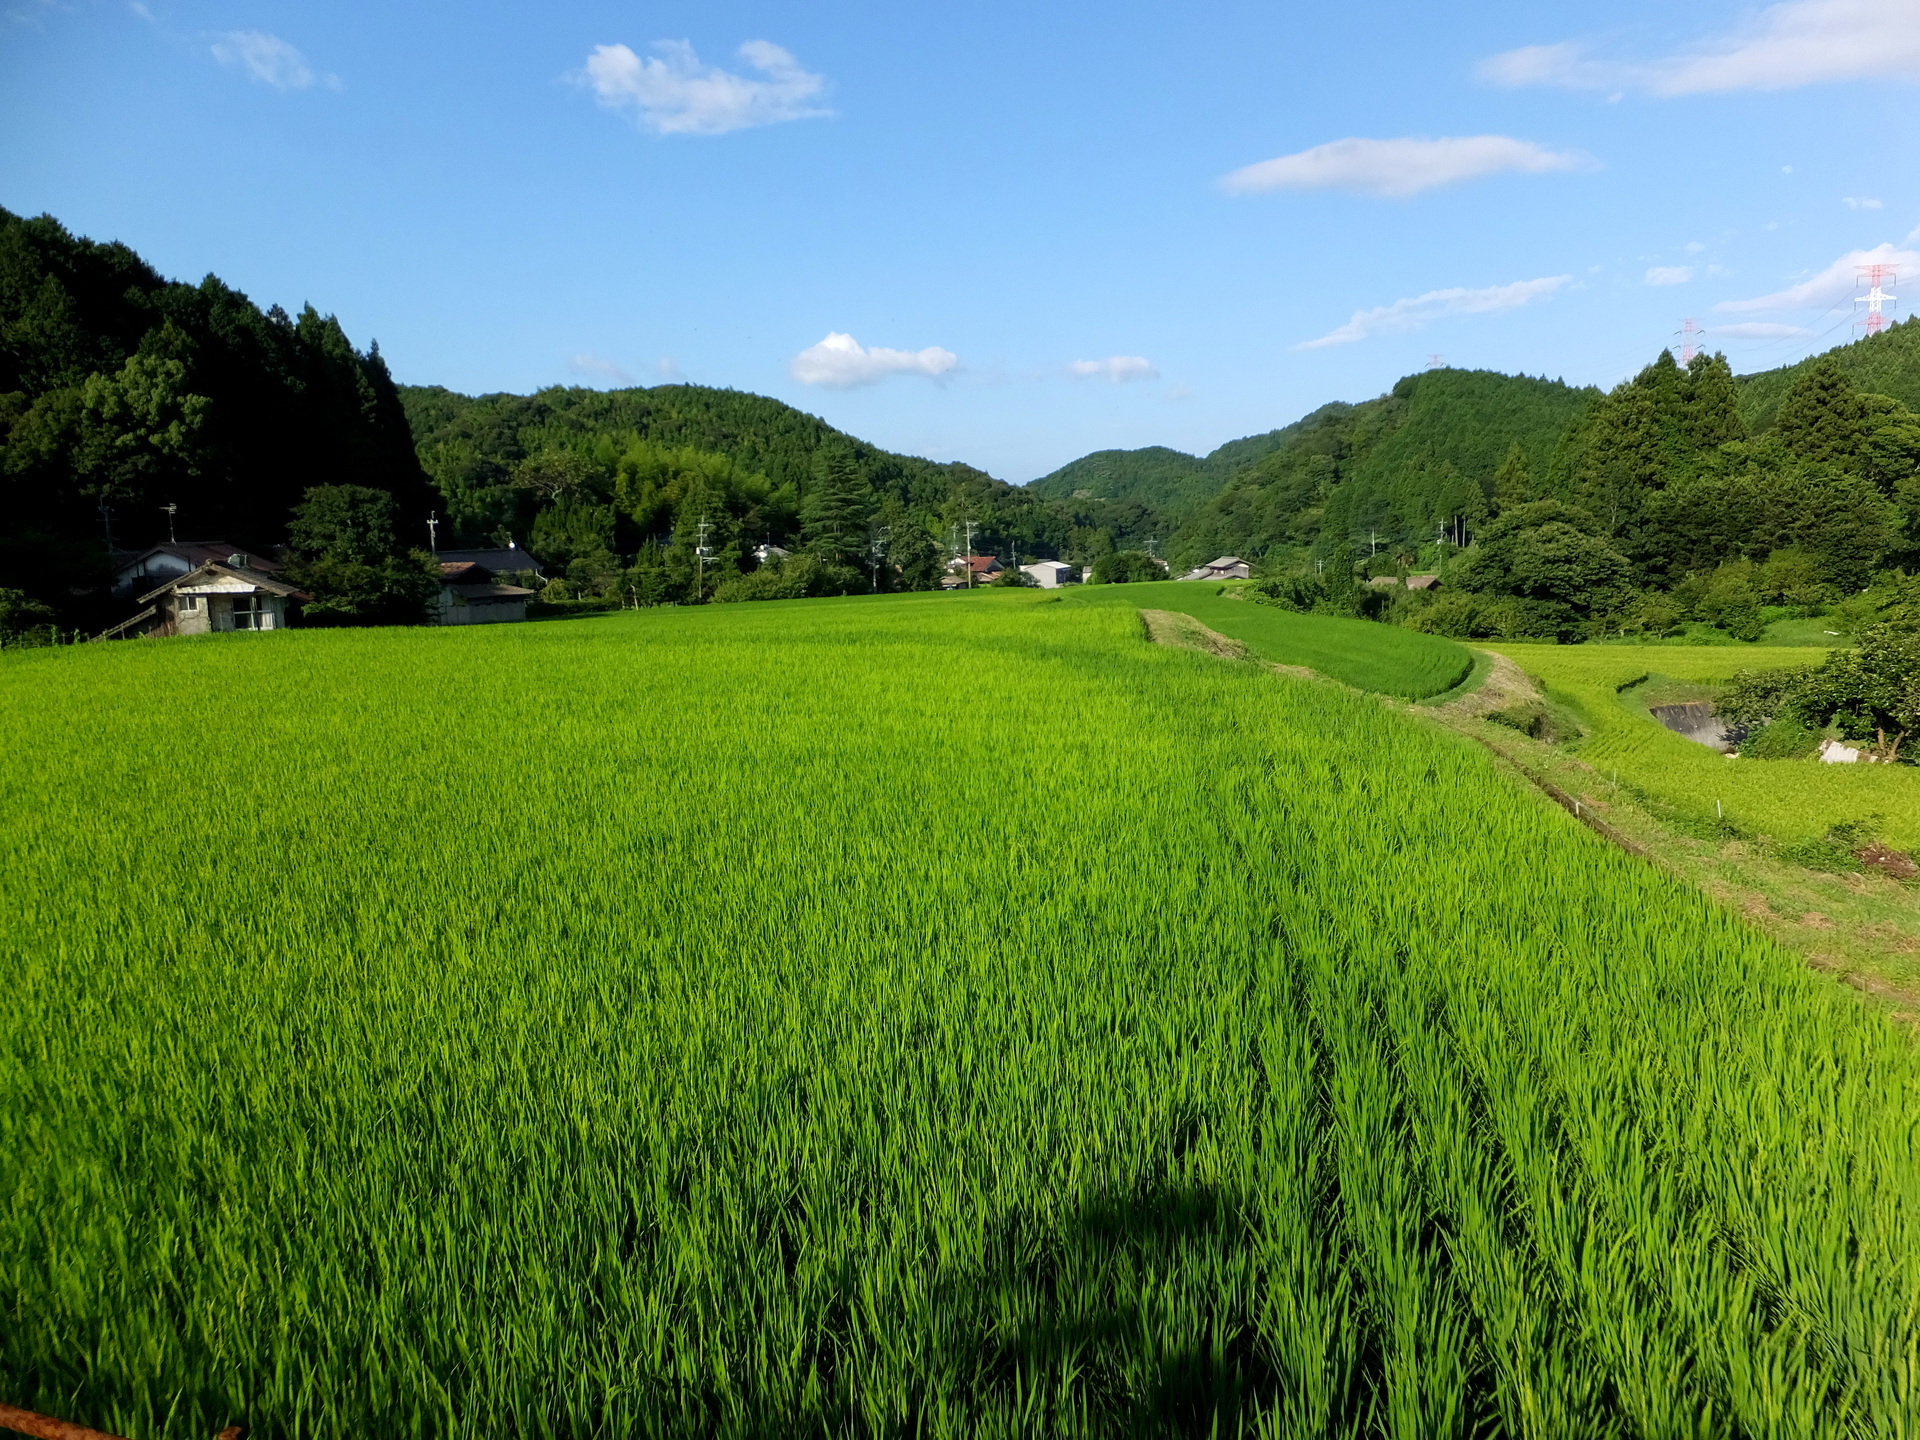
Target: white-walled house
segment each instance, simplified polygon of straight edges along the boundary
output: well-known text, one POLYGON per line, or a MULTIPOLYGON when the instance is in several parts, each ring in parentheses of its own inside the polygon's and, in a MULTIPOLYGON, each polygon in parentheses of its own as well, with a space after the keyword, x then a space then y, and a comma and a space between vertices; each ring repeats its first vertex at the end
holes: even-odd
POLYGON ((1021 566, 1022 571, 1034 580, 1040 588, 1056 588, 1065 584, 1075 583, 1080 579, 1077 567, 1055 560, 1044 560, 1021 566))
POLYGON ((135 552, 116 552, 111 592, 116 596, 124 597, 154 590, 156 586, 183 576, 210 561, 271 575, 281 568, 276 561, 248 552, 222 540, 179 542, 170 541, 135 552))
POLYGON ((441 562, 442 585, 436 623, 447 625, 517 622, 526 620, 526 601, 536 593, 532 589, 499 583, 489 567, 466 561, 445 561, 441 562))
POLYGON ((209 561, 170 579, 136 599, 145 608, 98 639, 128 638, 141 635, 158 637, 243 631, 277 630, 287 628, 289 603, 306 599, 296 587, 250 567, 209 561))

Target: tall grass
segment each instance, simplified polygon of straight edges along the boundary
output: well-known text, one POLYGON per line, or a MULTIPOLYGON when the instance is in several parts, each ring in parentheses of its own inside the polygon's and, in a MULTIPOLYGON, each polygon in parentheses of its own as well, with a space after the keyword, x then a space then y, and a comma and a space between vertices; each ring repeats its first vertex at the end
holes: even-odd
POLYGON ((0 761, 0 979, 0 1398, 135 1436, 203 1436, 233 1419, 264 1436, 1244 1433, 1262 1435, 1913 1435, 1920 1272, 1914 1122, 1920 1069, 1907 1038, 1676 882, 1617 853, 1494 771, 1474 747, 1344 693, 1145 644, 1130 612, 1025 597, 741 606, 490 629, 214 637, 7 657, 0 691, 15 741, 0 761))

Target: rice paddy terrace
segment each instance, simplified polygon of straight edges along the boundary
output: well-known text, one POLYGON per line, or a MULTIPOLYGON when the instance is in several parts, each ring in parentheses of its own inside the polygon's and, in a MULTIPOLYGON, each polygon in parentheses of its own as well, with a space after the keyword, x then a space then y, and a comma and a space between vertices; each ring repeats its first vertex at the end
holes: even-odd
POLYGON ((292 632, 6 655, 0 673, 9 738, 0 767, 0 1400, 130 1436, 539 1436, 731 1435, 1910 1436, 1920 1432, 1920 1164, 1914 1152, 1920 1069, 1910 1035, 1680 883, 1607 846, 1458 738, 1351 692, 1146 644, 1132 609, 1012 592, 630 613, 587 622, 424 631, 292 632))

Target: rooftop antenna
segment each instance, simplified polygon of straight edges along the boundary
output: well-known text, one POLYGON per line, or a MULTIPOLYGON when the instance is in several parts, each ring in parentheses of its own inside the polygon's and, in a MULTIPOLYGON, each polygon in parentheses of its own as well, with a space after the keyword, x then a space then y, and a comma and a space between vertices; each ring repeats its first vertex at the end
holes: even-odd
POLYGON ((1896 300, 1897 296, 1883 290, 1884 283, 1898 283, 1898 274, 1895 268, 1884 263, 1856 267, 1860 282, 1868 287, 1868 295, 1855 298, 1855 304, 1865 303, 1868 307, 1864 327, 1866 334, 1870 337, 1879 333, 1887 323, 1882 312, 1884 302, 1896 300))
POLYGON ((178 508, 176 503, 170 502, 161 507, 168 515, 169 535, 168 540, 169 544, 177 544, 174 532, 174 517, 178 508))
POLYGON ((1695 319, 1685 318, 1678 333, 1681 337, 1679 360, 1682 367, 1689 366, 1698 352, 1698 347, 1694 342, 1694 337, 1704 332, 1695 319))
POLYGON ((437 511, 431 513, 426 523, 430 533, 430 551, 437 555, 437 511))

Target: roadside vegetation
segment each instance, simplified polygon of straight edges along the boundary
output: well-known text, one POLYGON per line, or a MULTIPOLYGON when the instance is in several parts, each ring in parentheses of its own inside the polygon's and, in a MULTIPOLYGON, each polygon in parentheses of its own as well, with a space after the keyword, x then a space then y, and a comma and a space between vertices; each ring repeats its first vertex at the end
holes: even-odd
POLYGON ((1474 746, 1373 697, 1146 643, 1136 610, 1009 591, 637 611, 553 625, 273 633, 6 654, 0 682, 15 741, 0 758, 0 960, 10 1004, 0 1016, 0 1384, 8 1401, 146 1440, 246 1426, 249 1435, 1056 1434, 1901 1436, 1920 1424, 1911 1342, 1920 1275, 1911 1120, 1920 1056, 1898 1023, 1677 881, 1589 832, 1474 746), (218 743, 168 743, 202 733, 219 695, 218 743))

